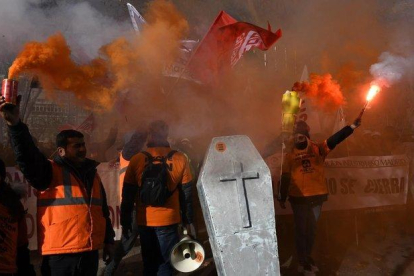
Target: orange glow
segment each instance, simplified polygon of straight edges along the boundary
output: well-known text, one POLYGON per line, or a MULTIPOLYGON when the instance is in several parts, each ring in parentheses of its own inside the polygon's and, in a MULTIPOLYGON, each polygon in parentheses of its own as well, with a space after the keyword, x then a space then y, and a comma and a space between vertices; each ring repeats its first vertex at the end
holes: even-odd
POLYGON ((372 85, 369 90, 368 94, 366 98, 367 101, 371 101, 379 92, 380 91, 380 87, 377 85, 372 85))

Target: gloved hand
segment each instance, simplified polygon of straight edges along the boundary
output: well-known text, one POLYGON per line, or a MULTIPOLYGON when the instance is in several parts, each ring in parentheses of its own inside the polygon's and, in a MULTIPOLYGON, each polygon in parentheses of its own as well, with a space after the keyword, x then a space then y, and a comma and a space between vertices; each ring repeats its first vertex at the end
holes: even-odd
POLYGON ((299 111, 300 107, 300 99, 298 93, 294 91, 288 91, 282 95, 282 132, 285 133, 291 133, 293 130, 294 125, 296 116, 299 111))
POLYGON ((16 104, 14 104, 6 102, 4 97, 0 95, 0 113, 1 117, 3 117, 7 124, 12 126, 18 124, 20 121, 20 113, 19 108, 20 110, 21 95, 18 95, 16 100, 16 104))
POLYGON ((129 235, 132 231, 132 213, 130 212, 122 212, 121 210, 120 223, 121 221, 122 231, 122 235, 127 238, 129 237, 129 235))
POLYGON ((351 126, 352 129, 355 129, 361 125, 361 119, 359 116, 358 118, 354 120, 353 124, 351 126))

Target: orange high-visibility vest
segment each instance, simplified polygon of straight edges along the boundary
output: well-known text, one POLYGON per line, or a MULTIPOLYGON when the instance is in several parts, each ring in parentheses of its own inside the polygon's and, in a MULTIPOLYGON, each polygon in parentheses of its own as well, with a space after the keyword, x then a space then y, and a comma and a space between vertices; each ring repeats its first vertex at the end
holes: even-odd
POLYGON ((52 165, 53 173, 52 182, 47 190, 43 191, 39 191, 37 203, 38 247, 42 255, 72 253, 90 251, 103 248, 106 226, 106 220, 103 216, 102 207, 103 203, 101 181, 96 172, 91 192, 91 196, 89 199, 85 186, 76 176, 72 174, 68 168, 61 166, 52 161, 52 165))
POLYGON ((119 175, 119 194, 120 202, 122 202, 122 194, 123 184, 125 176, 126 171, 130 162, 130 161, 127 160, 123 158, 122 153, 121 151, 120 155, 119 160, 120 158, 119 175))
POLYGON ((330 151, 325 141, 319 145, 308 139, 308 148, 301 150, 294 148, 292 152, 287 153, 285 162, 283 168, 283 172, 291 174, 291 180, 289 188, 289 196, 299 197, 303 197, 328 194, 327 186, 325 182, 324 167, 324 162, 327 155, 330 151))

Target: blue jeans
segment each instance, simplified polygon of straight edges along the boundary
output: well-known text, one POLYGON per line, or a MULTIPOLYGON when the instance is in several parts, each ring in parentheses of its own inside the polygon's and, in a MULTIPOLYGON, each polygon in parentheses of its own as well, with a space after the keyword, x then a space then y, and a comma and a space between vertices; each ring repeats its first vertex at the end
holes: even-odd
POLYGON ((144 276, 171 276, 173 273, 173 269, 170 263, 170 253, 175 244, 179 243, 178 228, 178 224, 157 227, 139 226, 138 229, 140 237, 143 263, 144 266, 143 271, 144 276))
POLYGON ((294 216, 295 226, 295 236, 296 248, 300 265, 305 265, 309 261, 314 243, 317 222, 321 214, 322 202, 317 204, 313 203, 297 204, 291 203, 292 208, 294 216))

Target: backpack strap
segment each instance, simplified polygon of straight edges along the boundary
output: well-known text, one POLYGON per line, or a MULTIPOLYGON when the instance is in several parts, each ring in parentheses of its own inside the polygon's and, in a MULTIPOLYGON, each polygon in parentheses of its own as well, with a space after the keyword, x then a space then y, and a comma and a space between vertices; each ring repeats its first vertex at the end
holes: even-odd
POLYGON ((154 158, 153 157, 151 154, 145 151, 141 151, 141 153, 145 155, 148 159, 148 163, 152 163, 154 158))

